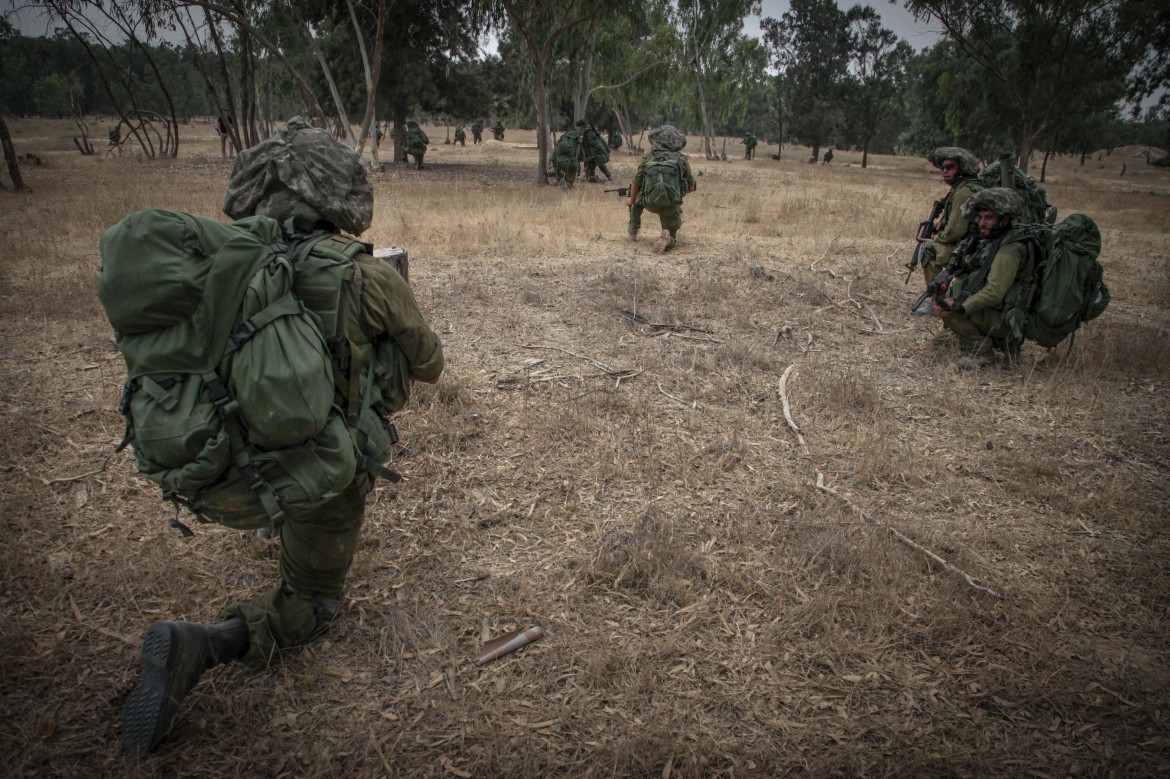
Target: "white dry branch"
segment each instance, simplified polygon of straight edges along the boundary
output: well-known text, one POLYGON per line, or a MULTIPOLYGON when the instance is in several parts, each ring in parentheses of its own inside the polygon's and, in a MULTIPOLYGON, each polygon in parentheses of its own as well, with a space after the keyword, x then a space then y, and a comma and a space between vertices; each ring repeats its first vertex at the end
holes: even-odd
POLYGON ((802 433, 791 416, 791 412, 787 394, 787 381, 789 376, 795 368, 795 364, 791 364, 784 372, 779 382, 779 393, 781 398, 783 415, 789 427, 794 433, 801 448, 803 454, 808 455, 810 453, 802 433))
MULTIPOLYGON (((971 587, 996 597, 1000 597, 999 593, 989 587, 979 579, 950 563, 934 552, 910 538, 893 526, 864 512, 846 496, 826 485, 822 471, 817 470, 815 487, 820 491, 833 496, 840 500, 865 522, 885 529, 897 540, 922 553, 946 570, 959 576, 971 587)), ((784 416, 788 425, 795 435, 805 454, 809 451, 803 435, 792 417, 787 394, 787 379, 796 366, 792 363, 784 372, 779 383, 779 388, 784 416)))

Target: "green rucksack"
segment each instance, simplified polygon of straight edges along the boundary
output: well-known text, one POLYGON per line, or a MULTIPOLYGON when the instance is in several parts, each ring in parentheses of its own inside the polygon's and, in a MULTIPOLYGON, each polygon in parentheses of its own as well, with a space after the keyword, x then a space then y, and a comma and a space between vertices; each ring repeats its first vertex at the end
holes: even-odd
MULTIPOLYGON (((1038 185, 1035 178, 1027 175, 1009 159, 1012 185, 1007 188, 1013 189, 1022 199, 1025 209, 1018 221, 1025 223, 1041 223, 1054 224, 1057 218, 1057 208, 1048 204, 1046 189, 1038 185)), ((979 179, 985 187, 998 187, 1006 185, 1002 174, 1001 161, 996 161, 985 167, 979 179)))
MULTIPOLYGON (((119 409, 126 417, 126 432, 119 450, 132 442, 140 473, 161 485, 164 498, 190 509, 199 521, 212 521, 239 529, 253 529, 308 515, 347 489, 359 468, 390 477, 382 465, 394 434, 376 415, 382 404, 372 358, 364 371, 341 371, 336 333, 353 329, 340 320, 346 281, 342 266, 355 267, 349 258, 367 246, 326 232, 289 240, 279 222, 261 216, 229 224, 176 211, 148 209, 130 215, 102 235, 99 295, 126 363, 127 379, 119 409), (345 375, 363 377, 345 385, 345 375)), ((377 348, 369 343, 349 351, 373 355, 377 348)), ((171 523, 190 534, 177 520, 171 523)))
POLYGON ((1031 241, 1037 249, 1036 271, 1030 284, 1019 284, 1009 292, 1005 308, 1005 317, 1016 339, 1025 338, 1049 349, 1056 346, 1076 331, 1082 323, 1090 321, 1104 312, 1110 301, 1110 290, 1103 280, 1103 267, 1100 262, 1101 234, 1093 220, 1084 214, 1072 214, 1057 225, 1043 223, 1022 225, 1013 229, 1006 242, 1031 241))
POLYGON ((652 152, 651 156, 644 164, 644 180, 638 194, 638 204, 650 210, 671 208, 683 203, 682 186, 683 171, 678 154, 671 152, 652 152))

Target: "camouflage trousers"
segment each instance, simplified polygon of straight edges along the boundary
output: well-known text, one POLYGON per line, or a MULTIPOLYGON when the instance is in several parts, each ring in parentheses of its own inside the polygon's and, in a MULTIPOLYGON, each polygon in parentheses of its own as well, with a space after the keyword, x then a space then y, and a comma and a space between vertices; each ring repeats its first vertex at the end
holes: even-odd
POLYGON ((571 168, 563 168, 558 166, 556 169, 556 174, 558 182, 562 182, 566 185, 570 187, 574 185, 578 172, 578 166, 574 166, 571 168))
POLYGON ((955 344, 965 352, 978 356, 989 354, 993 351, 994 345, 1010 336, 1010 331, 1002 324, 1000 315, 997 311, 986 309, 972 314, 952 314, 942 320, 943 328, 931 341, 937 346, 955 344))
POLYGON ((586 161, 585 166, 585 171, 587 180, 592 181, 596 175, 596 172, 599 168, 605 176, 607 180, 612 180, 612 176, 606 164, 607 163, 597 163, 589 161, 586 161))
MULTIPOLYGON (((651 213, 656 213, 660 219, 661 228, 669 231, 672 238, 676 237, 678 231, 682 225, 682 206, 678 205, 667 209, 651 210, 651 213)), ((636 204, 629 208, 629 232, 636 232, 641 229, 642 213, 648 209, 636 204)))
POLYGON ((286 520, 280 528, 280 557, 279 568, 282 584, 253 599, 234 604, 220 615, 220 620, 239 616, 247 622, 250 632, 250 646, 243 660, 250 663, 267 664, 281 651, 306 643, 319 635, 334 617, 344 589, 345 580, 358 545, 366 497, 371 488, 370 478, 362 474, 339 496, 307 518, 286 520))

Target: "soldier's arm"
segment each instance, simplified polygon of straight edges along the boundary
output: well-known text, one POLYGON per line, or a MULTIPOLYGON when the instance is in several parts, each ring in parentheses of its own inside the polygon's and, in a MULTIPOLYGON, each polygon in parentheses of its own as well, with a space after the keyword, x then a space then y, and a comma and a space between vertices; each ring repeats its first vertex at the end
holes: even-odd
POLYGON ((392 336, 409 363, 412 378, 433 384, 443 371, 444 360, 441 342, 426 321, 419 309, 409 286, 397 271, 385 262, 366 254, 358 254, 354 260, 360 267, 363 278, 361 289, 361 319, 372 331, 370 335, 376 337, 383 334, 392 336))
POLYGON ((696 191, 697 186, 696 180, 693 174, 686 155, 680 155, 683 166, 684 176, 687 186, 685 194, 696 191))
POLYGON ((951 198, 951 206, 947 226, 933 238, 938 243, 948 244, 952 246, 956 244, 966 235, 968 228, 968 220, 962 216, 961 207, 973 194, 969 187, 962 185, 953 191, 951 198))
POLYGON ((987 308, 1000 306, 1014 283, 1021 263, 1023 248, 1022 243, 1013 243, 999 248, 994 258, 984 286, 963 302, 963 308, 968 314, 987 308))

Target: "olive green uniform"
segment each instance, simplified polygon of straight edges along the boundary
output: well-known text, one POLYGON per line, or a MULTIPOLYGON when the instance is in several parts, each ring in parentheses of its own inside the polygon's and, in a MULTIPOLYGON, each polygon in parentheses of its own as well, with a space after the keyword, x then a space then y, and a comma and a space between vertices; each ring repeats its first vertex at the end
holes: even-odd
POLYGON ((482 132, 483 128, 480 122, 477 121, 472 123, 471 128, 473 136, 473 145, 478 144, 482 142, 482 132))
POLYGON ((504 141, 505 129, 501 122, 497 121, 497 122, 492 129, 495 140, 500 141, 504 141))
POLYGON ((409 155, 413 157, 417 168, 422 170, 424 157, 429 143, 429 138, 421 129, 417 124, 412 122, 409 126, 406 135, 406 150, 409 155))
POLYGON ((647 162, 652 159, 675 158, 679 160, 682 171, 682 179, 680 183, 680 193, 684 196, 696 189, 696 180, 691 170, 687 156, 681 152, 665 151, 652 151, 640 164, 635 174, 633 186, 637 193, 634 204, 630 207, 628 230, 631 235, 635 235, 640 229, 643 210, 649 210, 659 216, 662 229, 669 231, 671 240, 668 249, 675 245, 678 231, 682 225, 682 204, 666 208, 653 209, 644 206, 643 199, 645 192, 645 170, 647 162))
POLYGON ((454 135, 454 141, 459 144, 465 146, 466 134, 462 126, 456 128, 454 135))
POLYGON ((984 187, 975 177, 965 177, 959 179, 952 187, 945 200, 939 230, 933 237, 931 243, 933 250, 927 253, 923 265, 924 276, 927 284, 931 282, 949 261, 955 247, 967 233, 970 221, 961 217, 961 207, 974 194, 984 187))
MULTIPOLYGON (((344 492, 321 509, 305 517, 290 517, 280 527, 280 574, 283 583, 258 597, 230 606, 219 618, 241 617, 249 624, 250 644, 243 661, 268 663, 278 651, 294 647, 312 639, 333 619, 343 593, 346 576, 358 546, 366 496, 373 486, 369 475, 361 472, 344 492)), ((361 321, 371 336, 393 338, 406 362, 411 378, 431 382, 441 374, 444 363, 442 345, 421 314, 409 287, 393 267, 363 252, 353 257, 364 279, 360 289, 360 312, 347 321, 361 321)))
POLYGON ((1032 278, 1034 271, 1034 259, 1027 243, 1012 240, 1010 231, 998 240, 984 241, 961 275, 956 276, 949 292, 954 300, 962 303, 963 313, 954 312, 943 319, 944 330, 938 339, 940 343, 949 339, 947 333, 951 333, 965 350, 976 353, 985 353, 991 350, 993 340, 1006 340, 1012 337, 1011 328, 1005 318, 1005 313, 1012 303, 1011 293, 1018 283, 1032 278), (989 261, 991 264, 983 284, 977 289, 972 288, 979 282, 980 271, 989 261))
POLYGON ((613 179, 607 165, 610 158, 608 145, 595 128, 590 127, 584 132, 583 145, 586 178, 590 181, 596 181, 596 170, 599 168, 608 181, 613 179))
POLYGON ((558 140, 554 148, 553 159, 558 181, 565 187, 573 187, 581 162, 585 158, 582 146, 582 140, 577 128, 566 131, 558 140))

